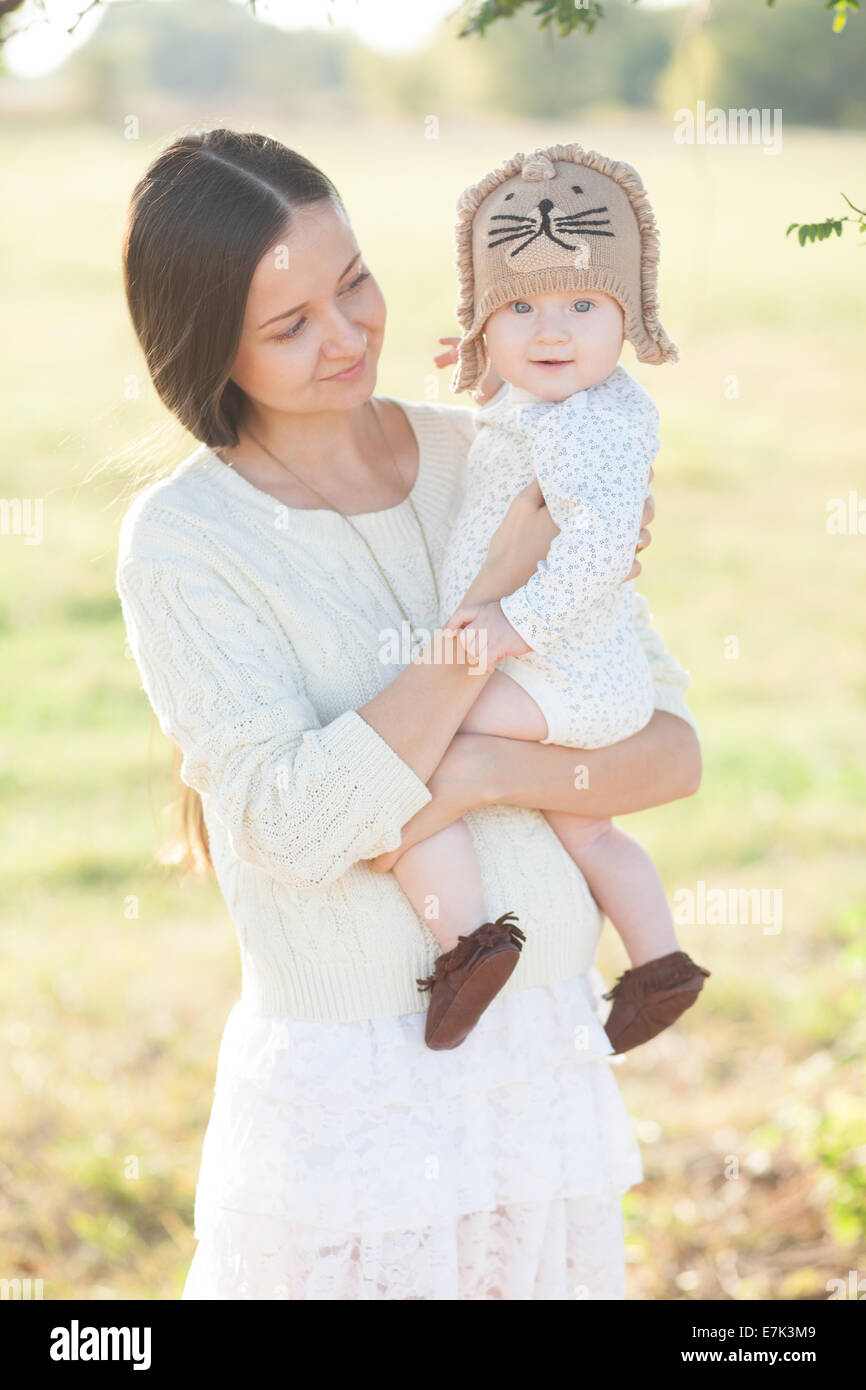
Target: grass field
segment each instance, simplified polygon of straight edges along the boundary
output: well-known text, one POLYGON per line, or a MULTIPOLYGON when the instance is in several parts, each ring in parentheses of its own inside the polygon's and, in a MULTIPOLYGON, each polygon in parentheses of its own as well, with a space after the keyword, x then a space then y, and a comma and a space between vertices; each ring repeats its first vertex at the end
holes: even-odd
MULTIPOLYGON (((679 1026, 616 1064, 643 1151, 647 1180, 627 1195, 630 1297, 641 1299, 826 1299, 828 1280, 866 1269, 866 1106, 865 1099, 866 535, 828 533, 827 502, 863 494, 865 257, 850 226, 841 241, 800 249, 784 229, 841 208, 840 188, 862 205, 854 173, 866 166, 866 136, 788 129, 779 157, 752 147, 676 146, 669 127, 648 121, 598 128, 443 121, 436 141, 417 125, 266 127, 322 165, 341 190, 391 311, 378 389, 393 396, 424 397, 439 336, 455 331, 451 225, 458 190, 517 149, 572 137, 633 162, 649 186, 662 230, 661 320, 682 351, 678 366, 655 369, 622 359, 658 400, 663 446, 656 463, 657 523, 640 582, 668 645, 692 674, 691 704, 702 728, 705 773, 699 796, 625 820, 654 855, 669 891, 750 888, 783 895, 781 931, 756 921, 681 927, 682 945, 713 971, 703 1002, 679 1026)), ((58 122, 0 136, 7 191, 0 241, 4 307, 4 450, 0 494, 45 501, 42 544, 0 534, 0 770, 2 945, 0 1115, 0 1276, 42 1278, 45 1298, 178 1298, 193 1250, 192 1203, 222 1024, 240 989, 232 923, 215 885, 180 881, 151 861, 170 794, 170 746, 155 729, 126 642, 113 577, 124 477, 94 467, 162 422, 126 318, 119 273, 119 238, 128 192, 170 129, 142 139, 58 122)), ((598 964, 611 981, 626 965, 617 937, 606 928, 598 964)), ((173 465, 191 445, 176 434, 163 461, 173 465)))

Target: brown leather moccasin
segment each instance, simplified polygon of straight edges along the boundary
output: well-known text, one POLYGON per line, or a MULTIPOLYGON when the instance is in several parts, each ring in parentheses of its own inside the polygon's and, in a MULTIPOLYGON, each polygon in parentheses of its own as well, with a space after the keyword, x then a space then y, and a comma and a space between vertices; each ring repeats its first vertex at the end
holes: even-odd
POLYGON ((525 935, 514 923, 517 919, 514 913, 508 911, 493 922, 484 923, 468 935, 458 937, 458 945, 438 957, 432 976, 417 982, 421 990, 430 990, 430 998, 425 1027, 425 1042, 432 1050, 451 1050, 463 1042, 486 1008, 509 978, 517 963, 525 935))
POLYGON ((703 986, 703 980, 712 973, 699 966, 683 951, 676 951, 626 971, 604 998, 614 1002, 604 1026, 616 1054, 623 1053, 651 1039, 673 1023, 694 1003, 703 986))

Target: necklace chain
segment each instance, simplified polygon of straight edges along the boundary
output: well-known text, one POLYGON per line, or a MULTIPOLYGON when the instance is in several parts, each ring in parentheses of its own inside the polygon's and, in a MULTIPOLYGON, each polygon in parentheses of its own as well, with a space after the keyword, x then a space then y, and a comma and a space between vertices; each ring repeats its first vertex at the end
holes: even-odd
MULTIPOLYGON (((335 507, 316 489, 297 474, 254 435, 246 424, 245 431, 258 447, 324 503, 329 510, 336 511, 364 543, 375 565, 404 619, 412 630, 414 625, 379 562, 367 538, 348 516, 335 507)), ((418 528, 420 532, 430 569, 437 606, 437 621, 440 605, 440 599, 436 573, 426 535, 413 501, 410 490, 406 497, 418 528)), ((371 398, 368 402, 372 410, 382 437, 400 483, 404 486, 405 482, 378 414, 371 398)))

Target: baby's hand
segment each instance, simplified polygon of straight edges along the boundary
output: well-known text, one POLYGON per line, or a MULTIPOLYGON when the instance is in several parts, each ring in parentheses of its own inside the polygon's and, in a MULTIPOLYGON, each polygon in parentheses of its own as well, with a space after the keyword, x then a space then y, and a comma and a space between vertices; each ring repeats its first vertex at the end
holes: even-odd
POLYGON ((438 367, 443 368, 450 365, 456 365, 457 361, 457 348, 460 341, 459 337, 439 337, 438 342, 448 345, 445 351, 434 356, 434 362, 438 367))
POLYGON ((504 656, 526 654, 530 649, 505 616, 498 601, 466 606, 457 610, 443 627, 443 633, 458 638, 458 646, 467 662, 477 667, 480 674, 490 674, 504 656))

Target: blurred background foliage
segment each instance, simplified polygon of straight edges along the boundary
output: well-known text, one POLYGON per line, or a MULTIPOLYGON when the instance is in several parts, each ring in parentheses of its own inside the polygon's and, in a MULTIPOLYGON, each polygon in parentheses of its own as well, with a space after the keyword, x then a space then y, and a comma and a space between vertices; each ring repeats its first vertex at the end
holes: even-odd
MULTIPOLYGON (((58 72, 39 81, 0 80, 0 152, 6 216, 0 220, 0 279, 5 321, 0 364, 4 435, 0 496, 44 500, 43 543, 0 534, 0 1117, 0 1277, 43 1278, 45 1298, 178 1298, 193 1251, 192 1203, 221 1030, 241 984, 232 926, 214 881, 198 886, 152 861, 171 820, 171 747, 156 730, 128 652, 114 582, 117 532, 130 482, 120 463, 166 471, 192 447, 155 400, 127 319, 118 260, 125 205, 149 158, 181 128, 219 122, 266 129, 319 163, 339 187, 390 310, 378 390, 404 399, 453 399, 432 361, 439 336, 454 332, 453 209, 459 190, 517 150, 572 138, 634 163, 645 179, 661 225, 661 318, 682 353, 674 369, 623 361, 660 405, 662 449, 656 463, 657 519, 640 583, 668 645, 692 675, 691 705, 701 725, 705 775, 698 797, 623 820, 652 852, 671 895, 698 886, 781 891, 785 918, 777 935, 755 922, 681 927, 683 946, 712 970, 702 1003, 676 1027, 614 1065, 643 1150, 646 1181, 626 1195, 630 1297, 641 1299, 822 1299, 853 1270, 866 1278, 866 944, 866 609, 866 542, 855 513, 864 499, 862 342, 866 277, 855 237, 802 248, 783 234, 792 215, 831 211, 852 172, 866 168, 860 17, 834 38, 812 3, 719 3, 701 25, 691 10, 610 9, 608 27, 562 41, 520 18, 464 41, 445 30, 417 53, 387 57, 338 32, 282 34, 234 6, 193 2, 119 6, 58 72), (673 111, 693 103, 784 107, 783 149, 676 144, 673 111), (842 534, 827 530, 828 505, 854 497, 854 521, 842 534)), ((597 962, 610 982, 625 966, 617 937, 606 928, 597 962)))
POLYGON ((142 0, 105 7, 97 30, 56 75, 22 84, 8 78, 0 102, 57 103, 84 116, 114 121, 118 102, 133 112, 157 99, 274 102, 284 114, 311 112, 324 101, 345 114, 377 113, 411 116, 440 112, 555 118, 594 108, 666 109, 704 99, 708 106, 783 108, 787 122, 856 126, 866 125, 866 22, 854 14, 842 34, 833 34, 829 16, 812 0, 784 0, 771 8, 754 0, 717 0, 713 6, 650 8, 624 0, 607 0, 604 17, 592 34, 577 33, 564 42, 550 29, 542 31, 532 5, 492 25, 486 33, 458 39, 459 13, 440 25, 431 40, 407 55, 376 52, 346 29, 286 31, 232 0, 142 0))

